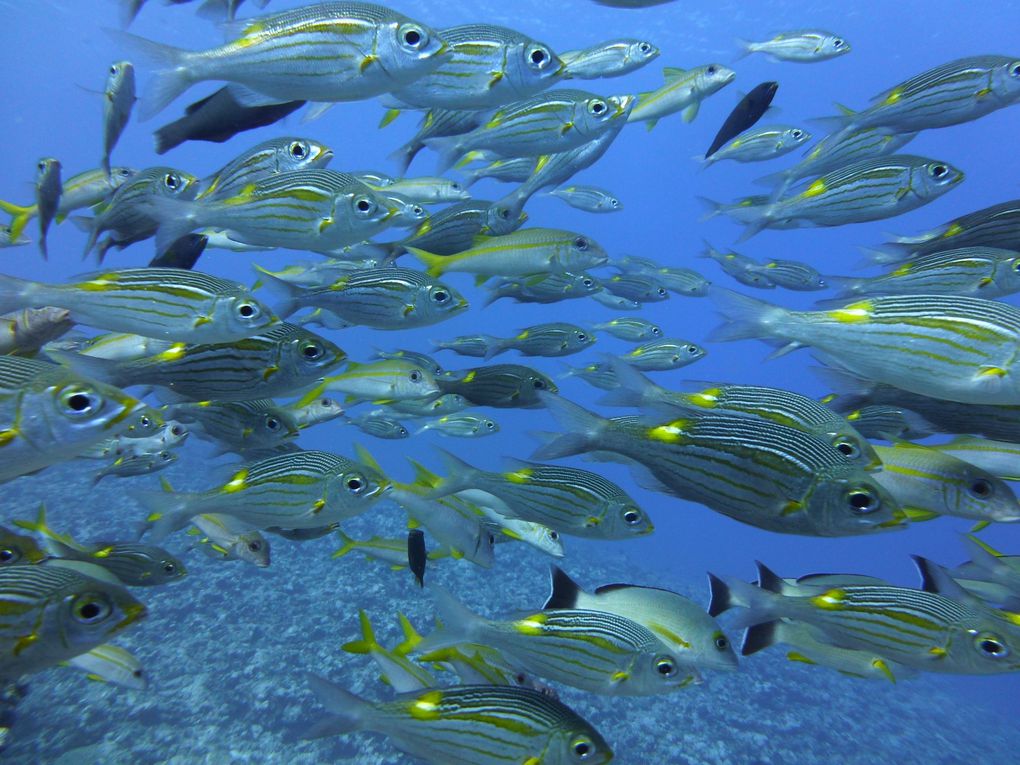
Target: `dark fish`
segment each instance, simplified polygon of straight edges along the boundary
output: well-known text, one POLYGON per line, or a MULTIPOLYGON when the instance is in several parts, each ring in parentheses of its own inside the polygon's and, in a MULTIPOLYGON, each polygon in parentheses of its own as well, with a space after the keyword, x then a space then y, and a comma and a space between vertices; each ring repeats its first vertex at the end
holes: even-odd
POLYGON ((558 392, 557 386, 544 374, 525 366, 514 364, 495 364, 436 377, 436 381, 442 393, 458 393, 473 405, 500 408, 537 408, 543 406, 538 394, 542 391, 558 392), (462 374, 459 378, 454 374, 462 374))
POLYGON ((208 237, 202 234, 190 233, 176 240, 164 253, 156 255, 150 263, 148 267, 168 267, 186 269, 192 269, 207 246, 208 237))
POLYGON ((419 529, 414 529, 408 532, 407 545, 408 564, 420 587, 424 588, 424 577, 427 560, 427 552, 425 544, 424 532, 419 529))
POLYGON ((634 9, 651 7, 668 3, 674 0, 592 0, 598 4, 610 7, 619 8, 634 9))
POLYGON ((36 203, 38 210, 40 233, 39 246, 44 258, 48 258, 46 239, 48 229, 56 215, 62 193, 61 170, 61 164, 58 160, 51 158, 44 158, 39 161, 36 185, 36 203))
POLYGON ((764 114, 768 109, 778 88, 778 82, 770 81, 757 86, 743 97, 727 118, 717 134, 705 156, 709 158, 724 145, 739 134, 753 126, 764 114))
POLYGON ((238 133, 275 123, 304 105, 305 101, 295 101, 254 107, 242 106, 230 93, 228 87, 224 87, 211 95, 187 106, 185 116, 158 129, 154 134, 156 153, 162 154, 187 141, 194 140, 223 143, 238 133))

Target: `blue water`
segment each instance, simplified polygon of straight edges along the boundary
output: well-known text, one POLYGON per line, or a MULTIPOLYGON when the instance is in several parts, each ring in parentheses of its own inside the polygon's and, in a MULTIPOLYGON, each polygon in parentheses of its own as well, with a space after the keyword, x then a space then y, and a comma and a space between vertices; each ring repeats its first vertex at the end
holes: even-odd
MULTIPOLYGON (((1003 2, 968 5, 911 1, 893 3, 685 2, 639 11, 608 10, 585 0, 390 3, 436 28, 481 20, 518 28, 562 51, 616 36, 647 38, 664 51, 658 62, 626 78, 579 85, 606 94, 655 89, 661 82, 661 66, 689 67, 715 61, 734 66, 738 81, 707 101, 693 125, 669 117, 650 133, 640 124, 629 126, 601 161, 576 179, 612 189, 626 205, 618 215, 591 216, 539 195, 527 205, 531 225, 555 226, 591 235, 615 257, 630 253, 700 270, 719 285, 734 286, 711 261, 697 259, 703 241, 730 246, 741 231, 725 219, 702 222, 696 195, 725 200, 759 192, 752 179, 792 163, 797 156, 759 166, 723 163, 704 171, 690 158, 705 149, 742 91, 771 78, 779 81, 776 121, 794 124, 833 113, 832 101, 860 108, 877 92, 934 65, 969 54, 1016 53, 1020 6, 1003 2), (853 44, 850 55, 817 65, 776 64, 756 55, 735 63, 736 38, 763 39, 772 31, 811 26, 834 29, 853 44)), ((386 636, 396 636, 392 612, 406 610, 423 629, 431 609, 407 574, 352 557, 333 563, 329 540, 294 545, 280 540, 267 572, 185 554, 192 575, 178 586, 139 595, 151 607, 148 621, 119 641, 143 658, 153 686, 144 693, 99 686, 63 668, 33 677, 5 761, 159 763, 406 762, 383 738, 365 735, 310 743, 292 741, 319 711, 301 676, 313 669, 376 699, 387 694, 362 659, 341 653, 338 645, 356 636, 356 609, 369 608, 386 636)), ((623 763, 1007 762, 1020 748, 1015 712, 1018 677, 925 677, 893 686, 845 678, 823 669, 789 665, 777 650, 746 659, 740 674, 713 677, 679 695, 627 700, 564 694, 569 703, 598 725, 623 763)), ((783 536, 742 525, 699 506, 641 490, 619 465, 598 466, 636 496, 655 521, 656 534, 630 543, 596 544, 568 538, 565 567, 587 585, 624 580, 672 587, 707 602, 704 571, 751 577, 755 558, 787 576, 824 571, 854 571, 915 585, 910 553, 954 566, 965 558, 957 538, 971 524, 948 518, 887 535, 834 539, 783 536)), ((101 92, 108 63, 125 56, 101 29, 119 25, 115 2, 6 2, 1 2, 0 62, 4 80, 0 198, 28 201, 37 157, 59 157, 67 176, 98 164, 101 149, 101 92)), ((889 233, 914 234, 960 214, 1017 196, 1017 107, 957 127, 924 132, 908 151, 948 161, 968 175, 962 186, 926 207, 896 219, 839 228, 765 232, 735 248, 748 256, 803 259, 826 273, 851 274, 863 247, 878 245, 889 233)), ((139 168, 167 163, 202 177, 257 141, 276 135, 308 135, 335 148, 334 168, 396 170, 385 157, 414 132, 413 114, 380 131, 381 106, 374 102, 341 105, 307 125, 299 116, 222 144, 188 143, 157 159, 150 132, 218 85, 206 82, 147 124, 131 123, 113 155, 115 163, 139 168)), ((45 499, 54 526, 82 537, 129 536, 141 514, 124 487, 155 485, 150 476, 88 488, 93 463, 75 463, 4 486, 4 517, 26 517, 45 499)), ((361 330, 323 332, 357 360, 367 360, 376 348, 428 348, 429 340, 482 331, 502 335, 540 321, 600 322, 617 315, 587 299, 549 307, 500 303, 481 311, 479 298, 468 313, 438 326, 399 334, 361 330)), ((546 591, 547 558, 507 545, 489 572, 446 561, 429 573, 487 614, 538 606, 546 591)), ((746 342, 708 345, 708 357, 687 370, 656 375, 663 386, 686 379, 771 384, 818 396, 829 391, 807 370, 814 363, 806 350, 766 362, 767 346, 746 342)), ((527 457, 536 445, 527 432, 550 425, 542 410, 494 410, 502 433, 481 442, 454 442, 423 434, 407 441, 367 443, 384 467, 406 480, 406 455, 438 468, 434 448, 445 445, 482 467, 496 468, 501 456, 527 457)), ((0 252, 3 272, 56 282, 90 267, 79 259, 85 235, 68 223, 51 229, 48 263, 31 246, 0 252)), ((168 7, 152 0, 130 30, 139 35, 194 49, 216 45, 221 33, 187 6, 168 7)), ((704 343, 718 319, 709 300, 674 297, 641 312, 673 335, 704 343)), ((245 255, 209 250, 199 263, 202 270, 253 282, 252 262, 279 267, 304 257, 296 252, 245 255)), ((349 426, 332 422, 302 435, 301 445, 351 454, 351 443, 370 440, 349 426)), ((193 439, 169 477, 180 488, 202 488, 209 451, 193 439)), ((399 515, 390 508, 351 523, 350 534, 401 533, 399 515)), ((150 242, 110 255, 113 266, 144 266, 153 255, 150 242)), ((1020 546, 1019 529, 999 526, 984 533, 991 545, 1015 554, 1020 546)), ((599 393, 575 379, 559 381, 564 396, 591 406, 599 393)), ((593 350, 567 360, 579 364, 629 347, 603 335, 593 350)), ((471 189, 476 197, 497 199, 510 188, 485 180, 471 189)), ((775 291, 764 297, 805 307, 817 296, 775 291)), ((411 171, 430 175, 434 158, 423 151, 411 171)), ((555 377, 564 367, 557 360, 527 362, 555 377)), ((450 280, 472 298, 482 297, 466 276, 450 280)), ((471 367, 473 361, 442 352, 447 368, 471 367)), ((271 11, 298 4, 273 0, 271 11)), ((147 65, 136 62, 144 85, 147 65)))

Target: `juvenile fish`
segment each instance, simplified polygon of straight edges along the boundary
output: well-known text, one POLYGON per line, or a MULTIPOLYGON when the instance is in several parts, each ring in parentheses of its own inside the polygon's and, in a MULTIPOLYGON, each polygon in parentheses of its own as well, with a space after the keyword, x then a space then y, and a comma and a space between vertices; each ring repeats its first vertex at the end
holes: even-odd
POLYGON ((655 278, 660 284, 673 293, 690 297, 698 297, 707 295, 711 282, 694 270, 684 268, 664 267, 652 260, 633 256, 627 256, 613 263, 625 272, 641 274, 655 278))
POLYGON ((513 212, 508 206, 481 200, 470 200, 452 205, 433 214, 417 228, 413 234, 400 242, 401 247, 411 246, 439 255, 453 255, 472 248, 476 244, 478 236, 500 236, 512 233, 522 226, 527 219, 527 214, 522 211, 513 212))
POLYGON ((445 436, 461 438, 478 438, 488 436, 499 432, 500 428, 497 422, 491 419, 472 415, 448 414, 433 420, 425 422, 416 434, 428 431, 433 431, 445 436))
POLYGON ((673 67, 666 67, 663 71, 665 84, 657 90, 640 93, 627 121, 632 122, 646 121, 648 130, 652 129, 660 119, 678 112, 682 112, 683 120, 689 123, 696 118, 702 101, 724 87, 735 79, 736 75, 734 71, 720 64, 709 64, 689 70, 673 67))
POLYGON ((484 358, 488 359, 508 350, 516 350, 525 356, 557 357, 574 354, 591 346, 596 340, 594 334, 576 325, 564 322, 551 322, 528 327, 511 338, 488 338, 484 358))
POLYGON ((68 661, 68 665, 86 673, 90 680, 95 680, 134 690, 146 690, 148 686, 148 679, 139 659, 125 649, 110 643, 98 646, 87 652, 76 656, 68 661))
POLYGON ((396 440, 406 439, 411 435, 406 426, 396 420, 384 416, 364 415, 359 417, 346 417, 346 421, 364 433, 381 439, 396 440))
POLYGON ((222 514, 203 514, 191 518, 192 528, 187 533, 203 537, 197 541, 209 555, 226 560, 241 560, 262 568, 269 566, 271 553, 269 543, 258 530, 230 515, 222 514))
POLYGON ((559 55, 566 68, 565 77, 569 79, 597 79, 617 77, 636 71, 648 64, 660 55, 661 50, 650 42, 627 38, 607 41, 584 49, 564 52, 559 55))
POLYGON ((333 158, 333 151, 327 146, 311 139, 283 137, 268 140, 253 147, 232 160, 213 174, 200 181, 197 199, 213 198, 218 199, 228 198, 250 184, 264 177, 292 171, 326 167, 333 158))
POLYGON ((641 344, 625 354, 617 357, 636 369, 644 371, 668 371, 684 367, 705 357, 707 352, 703 347, 688 341, 671 338, 661 338, 641 344))
POLYGON ((706 156, 705 166, 724 160, 731 160, 742 163, 765 161, 783 156, 793 151, 811 139, 812 135, 802 128, 783 125, 771 125, 749 128, 735 137, 723 143, 717 150, 706 156))
POLYGON ((593 328, 597 331, 603 331, 620 339, 635 342, 650 340, 662 337, 662 331, 659 326, 645 319, 637 317, 620 317, 607 322, 595 324, 593 328))
POLYGON ((178 459, 178 453, 167 450, 162 450, 157 452, 138 454, 126 454, 118 456, 110 465, 96 472, 91 485, 96 486, 104 477, 113 476, 120 478, 132 477, 151 474, 167 468, 174 464, 178 459))
POLYGON ((825 278, 813 267, 803 262, 773 258, 762 264, 753 264, 748 267, 747 272, 763 276, 770 282, 777 286, 796 291, 814 291, 826 289, 828 285, 825 278))
POLYGON ((801 63, 812 63, 824 61, 844 55, 851 51, 851 45, 841 36, 822 30, 795 30, 778 34, 766 41, 760 42, 741 41, 742 57, 754 53, 763 53, 778 61, 801 63))
POLYGON ((109 177, 111 174, 110 155, 127 123, 136 100, 134 66, 128 61, 118 61, 110 66, 103 95, 103 122, 104 150, 100 165, 109 177))
POLYGON ((776 285, 769 278, 767 273, 762 272, 757 262, 750 258, 734 251, 724 252, 717 250, 706 242, 706 250, 698 256, 710 259, 717 263, 725 273, 731 276, 738 282, 747 286, 763 289, 773 289, 776 285))
POLYGON ((669 299, 669 293, 654 277, 639 274, 623 273, 602 280, 604 290, 614 296, 638 303, 653 302, 659 302, 669 299))
POLYGON ((272 449, 289 443, 299 435, 299 422, 292 413, 269 399, 256 399, 248 401, 208 401, 173 404, 168 409, 169 415, 188 424, 193 423, 198 426, 194 431, 198 437, 214 442, 225 450, 242 454, 249 452, 272 449))
POLYGON ((46 238, 49 227, 57 213, 62 192, 61 171, 61 164, 58 160, 51 158, 45 158, 38 161, 35 189, 40 231, 39 246, 44 258, 48 260, 46 238))
POLYGON ((615 212, 623 209, 622 203, 612 193, 598 187, 573 185, 551 191, 550 195, 560 199, 572 207, 583 211, 595 213, 606 213, 615 212))
POLYGON ((521 276, 517 279, 500 282, 488 288, 490 293, 485 305, 489 305, 502 298, 512 298, 515 302, 548 304, 570 299, 576 299, 595 294, 603 289, 601 282, 586 272, 575 273, 565 271, 521 276))
POLYGON ((1020 251, 1020 200, 1011 200, 960 216, 920 235, 911 237, 897 237, 890 246, 898 252, 914 256, 924 255, 949 249, 976 246, 995 247, 1020 251))
POLYGON ((558 388, 546 375, 529 367, 513 364, 495 364, 462 371, 455 376, 440 376, 436 381, 443 394, 459 393, 470 403, 477 406, 488 406, 496 408, 535 408, 543 405, 538 393, 544 391, 557 392, 558 388))

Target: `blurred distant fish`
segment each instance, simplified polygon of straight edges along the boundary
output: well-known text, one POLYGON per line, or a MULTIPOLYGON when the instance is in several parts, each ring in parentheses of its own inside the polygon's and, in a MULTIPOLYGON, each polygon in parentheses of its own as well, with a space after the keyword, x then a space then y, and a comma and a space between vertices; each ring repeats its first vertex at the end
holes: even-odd
POLYGON ((346 417, 346 421, 365 433, 381 439, 394 440, 407 439, 410 435, 408 429, 400 422, 385 416, 367 415, 356 417, 346 417))
POLYGON ((525 356, 558 357, 580 352, 594 343, 596 339, 594 334, 577 325, 565 322, 549 322, 532 326, 522 330, 518 334, 508 338, 488 338, 484 358, 488 359, 513 348, 525 356))
POLYGON ((649 131, 655 126, 659 119, 677 112, 682 112, 684 122, 691 122, 696 118, 702 101, 734 80, 736 73, 721 64, 710 64, 687 70, 667 66, 663 71, 665 81, 663 86, 654 91, 640 93, 627 121, 632 122, 645 121, 649 131))
POLYGON ((137 454, 125 454, 118 456, 110 465, 97 471, 93 477, 92 484, 94 486, 107 476, 115 476, 121 478, 132 477, 151 474, 167 468, 174 464, 178 459, 178 455, 175 451, 162 450, 157 452, 137 454))
POLYGON ((585 272, 576 273, 565 271, 561 273, 545 273, 523 276, 516 279, 504 280, 489 288, 489 296, 485 304, 486 306, 502 298, 511 298, 517 302, 526 303, 553 303, 565 300, 585 297, 603 290, 602 285, 596 278, 585 272))
POLYGON ((1015 199, 978 210, 959 217, 919 235, 910 237, 896 237, 889 246, 906 259, 907 255, 924 255, 949 249, 976 246, 995 247, 1020 251, 1020 199, 1015 199))
POLYGON ((449 414, 424 423, 417 433, 428 431, 433 431, 445 436, 460 438, 478 438, 496 434, 500 429, 499 424, 492 419, 473 415, 449 414))
POLYGON ((816 269, 808 264, 798 261, 778 259, 773 258, 762 264, 749 265, 746 273, 762 275, 770 282, 777 286, 796 291, 813 291, 825 289, 829 286, 826 281, 816 269))
POLYGON ((408 565, 417 582, 420 587, 424 587, 424 577, 428 556, 425 542, 424 533, 419 529, 413 529, 408 533, 407 544, 407 555, 408 565))
POLYGON ((457 393, 474 405, 498 408, 535 408, 543 405, 539 396, 540 391, 558 392, 558 388, 550 378, 538 371, 526 366, 514 364, 495 364, 466 370, 450 377, 444 376, 437 378, 437 383, 444 394, 457 393))
POLYGON ((733 109, 717 133, 705 156, 709 160, 715 153, 727 143, 756 124, 769 108, 778 88, 778 82, 769 81, 758 85, 743 97, 733 109))
POLYGON ((741 57, 754 53, 760 52, 780 61, 803 63, 812 63, 828 60, 849 53, 852 47, 845 39, 832 33, 821 30, 796 30, 778 34, 769 40, 762 42, 754 42, 740 41, 742 52, 741 57))
POLYGON ((0 316, 0 355, 21 355, 30 356, 38 352, 43 346, 67 333, 75 325, 69 312, 63 308, 49 307, 29 308, 0 316))
POLYGON ((262 568, 270 566, 270 544, 259 531, 230 515, 218 514, 204 514, 191 518, 193 528, 187 532, 193 536, 202 536, 197 541, 210 556, 230 560, 241 560, 262 568))
POLYGON ((128 61, 120 61, 111 65, 103 95, 104 151, 100 165, 107 174, 111 175, 110 155, 130 117, 136 99, 134 66, 128 61))
POLYGON ((712 260, 719 264, 725 273, 731 276, 740 283, 744 285, 761 289, 773 289, 776 285, 768 277, 767 272, 763 272, 757 262, 748 257, 732 251, 724 252, 717 250, 706 242, 704 252, 698 255, 712 260))
POLYGON ((627 8, 634 9, 651 7, 668 3, 674 0, 592 0, 598 4, 611 7, 620 8, 627 8))
POLYGON ((626 256, 613 262, 613 265, 624 272, 642 274, 654 277, 660 284, 673 293, 690 297, 699 297, 707 294, 711 283, 703 276, 694 270, 686 268, 666 267, 649 258, 632 256, 626 256))
POLYGON ((211 95, 187 106, 185 116, 158 129, 154 134, 156 153, 161 155, 187 141, 225 142, 238 133, 278 122, 305 104, 305 101, 291 101, 260 106, 244 106, 232 95, 230 87, 224 87, 211 95))
POLYGON ((38 161, 35 189, 40 231, 39 246, 44 258, 48 260, 46 238, 49 227, 57 213, 62 192, 61 171, 61 164, 58 160, 51 158, 45 158, 38 161))
POLYGON ((559 55, 566 66, 565 78, 584 79, 598 79, 622 76, 642 68, 660 55, 660 49, 648 41, 624 38, 604 42, 582 50, 564 52, 559 55))
POLYGON ((574 185, 557 189, 549 193, 565 202, 572 207, 583 211, 597 213, 608 213, 622 210, 623 206, 619 199, 610 192, 597 187, 574 185))
POLYGON ((688 341, 671 338, 660 338, 643 344, 618 357, 635 368, 644 371, 666 371, 681 368, 702 359, 708 353, 703 347, 688 341))
POLYGON ((622 317, 594 325, 595 331, 603 331, 620 339, 636 342, 655 339, 662 336, 662 331, 659 326, 645 319, 634 317, 622 317))
POLYGON ((757 128, 749 128, 719 147, 706 158, 706 166, 722 160, 731 160, 743 163, 763 161, 783 156, 789 153, 811 139, 811 134, 802 128, 782 125, 771 125, 757 128))
POLYGON ((68 665, 86 673, 89 679, 135 690, 145 690, 148 685, 148 679, 139 659, 126 650, 115 645, 107 643, 99 646, 85 653, 76 656, 68 661, 68 665))
POLYGON ((660 302, 669 299, 669 291, 659 283, 654 275, 637 274, 624 272, 602 280, 604 290, 613 295, 640 303, 653 302, 660 302))

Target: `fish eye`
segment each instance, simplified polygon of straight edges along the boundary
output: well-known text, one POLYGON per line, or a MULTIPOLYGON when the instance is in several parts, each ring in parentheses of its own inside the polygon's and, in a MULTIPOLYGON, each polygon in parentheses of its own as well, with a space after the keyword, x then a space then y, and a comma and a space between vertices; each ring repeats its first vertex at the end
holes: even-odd
POLYGON ((494 430, 496 427, 496 423, 490 420, 485 421, 485 427, 489 430, 494 430))
POLYGON ((308 154, 308 150, 305 144, 301 142, 296 141, 291 143, 289 148, 291 156, 298 159, 304 159, 308 154))
POLYGON ((549 538, 554 541, 557 541, 559 538, 559 534, 558 532, 554 530, 550 530, 549 533, 549 538))
POLYGON ((181 424, 175 424, 170 427, 170 432, 173 436, 177 437, 181 437, 186 435, 186 430, 181 424))
POLYGON ((597 99, 589 104, 589 112, 596 116, 604 114, 608 109, 606 103, 597 99))
POLYGON ((177 568, 174 563, 170 562, 166 562, 163 566, 164 572, 171 575, 177 573, 177 568))
POLYGON ((364 196, 356 198, 355 202, 355 207, 358 212, 366 214, 370 214, 374 212, 376 207, 374 201, 367 197, 364 196))
POLYGON ((612 198, 609 203, 610 203, 611 207, 616 208, 620 207, 620 203, 618 199, 612 198))
POLYGON ((450 188, 455 191, 460 191, 463 189, 462 188, 461 184, 455 181, 451 181, 453 182, 450 182, 450 188))
POLYGON ((651 45, 645 42, 639 45, 639 51, 643 53, 649 53, 651 50, 651 45))
POLYGON ((168 173, 163 177, 163 182, 166 187, 171 190, 177 190, 181 185, 181 179, 176 173, 168 173))
POLYGON ((837 38, 833 40, 833 47, 837 49, 843 47, 845 42, 841 39, 837 38))
POLYGON ((72 614, 75 620, 83 624, 94 624, 107 618, 112 612, 112 608, 106 597, 99 594, 84 594, 77 597, 72 604, 72 614))
POLYGON ((1020 77, 1020 62, 1013 64, 1010 68, 1010 75, 1016 77, 1020 77))
POLYGON ((114 64, 110 66, 110 68, 109 73, 112 75, 116 75, 119 70, 118 65, 114 64))
POLYGON ((659 336, 663 333, 662 332, 660 328, 656 326, 650 327, 650 331, 653 336, 659 336))
POLYGON ((578 236, 574 241, 575 248, 582 251, 586 251, 589 247, 589 243, 588 239, 582 236, 578 236))
POLYGON ((584 761, 589 759, 594 755, 596 750, 592 741, 587 738, 579 738, 572 741, 571 748, 572 753, 577 760, 584 761))
POLYGON ((533 382, 533 387, 538 390, 543 390, 547 388, 546 384, 543 380, 539 379, 535 379, 533 382))
POLYGON ((728 649, 730 645, 728 638, 725 635, 719 634, 714 637, 714 643, 715 647, 719 650, 724 651, 728 649))
POLYGON ((139 424, 140 424, 142 428, 148 428, 152 423, 151 419, 146 415, 142 415, 139 420, 139 424))
POLYGON ((445 290, 439 289, 434 291, 432 296, 434 301, 438 303, 446 303, 449 299, 449 293, 445 290))
POLYGON ((549 53, 546 49, 540 47, 536 47, 531 49, 528 55, 529 61, 537 68, 542 69, 549 61, 551 57, 549 53))
POLYGON ((586 334, 582 332, 578 333, 577 334, 577 340, 580 342, 586 342, 588 338, 586 334))
POLYGON ((418 370, 412 370, 408 376, 410 380, 415 383, 422 381, 422 373, 418 370))
POLYGON ((401 34, 401 40, 408 48, 415 49, 421 48, 427 41, 427 36, 421 28, 413 25, 403 27, 401 34))
POLYGON ((21 557, 15 550, 8 548, 0 549, 0 564, 15 562, 21 557))
POLYGON ((871 492, 865 489, 854 489, 847 493, 846 499, 851 509, 855 514, 864 515, 873 513, 881 509, 881 500, 871 492))
POLYGON ((101 404, 101 399, 90 391, 72 389, 64 392, 62 400, 66 413, 72 415, 85 415, 93 413, 98 410, 101 404))
MULTIPOLYGON (((589 288, 594 286, 594 280, 590 278, 586 278, 582 280, 583 287, 589 288)), ((1015 267, 1020 271, 1020 262, 1019 260, 1015 267)))
POLYGON ((302 348, 302 353, 305 358, 312 360, 316 360, 320 358, 324 355, 324 351, 322 347, 316 343, 312 342, 307 342, 302 348))
POLYGON ((991 482, 986 479, 980 478, 970 483, 968 487, 968 493, 973 497, 977 499, 986 499, 992 496, 993 492, 993 486, 991 482))
POLYGON ((126 179, 132 177, 132 171, 127 168, 123 168, 119 170, 119 174, 126 179))
POLYGON ((412 216, 418 218, 425 216, 425 209, 419 205, 414 204, 411 209, 412 216))
POLYGON ((695 345, 688 345, 684 347, 688 354, 694 355, 699 353, 700 349, 695 345))
POLYGON ((260 312, 257 306, 250 303, 242 303, 237 306, 237 312, 241 318, 248 319, 254 318, 258 316, 260 312))
POLYGON ((803 131, 799 129, 794 129, 791 133, 792 137, 796 139, 800 139, 803 135, 803 131))
POLYGON ((623 518, 628 525, 635 525, 641 521, 641 513, 635 509, 629 509, 624 513, 623 518))
POLYGON ((170 461, 173 459, 173 455, 165 450, 160 452, 159 457, 164 461, 170 461))
POLYGON ((260 541, 252 541, 247 544, 248 550, 252 552, 260 552, 262 548, 262 545, 260 541))
POLYGON ((995 636, 987 634, 980 634, 975 639, 975 644, 978 649, 987 656, 995 658, 1002 658, 1009 655, 1010 652, 1007 646, 995 636))
POLYGON ((666 290, 663 288, 658 288, 657 290, 657 294, 661 297, 665 297, 666 295, 666 290))
POLYGON ((352 475, 346 479, 344 484, 348 491, 356 495, 361 493, 364 491, 366 482, 360 475, 352 475))
POLYGON ((37 165, 37 169, 40 171, 44 171, 47 167, 47 163, 46 160, 40 160, 37 165))
POLYGON ((406 428, 402 426, 398 429, 398 434, 402 437, 407 437, 409 434, 406 428))
POLYGON ((947 166, 940 164, 936 164, 930 168, 930 173, 934 178, 938 179, 942 178, 947 175, 949 171, 947 166))
POLYGON ((676 675, 677 671, 676 665, 672 658, 663 656, 658 658, 655 663, 656 670, 661 677, 672 677, 676 675))
POLYGON ((839 440, 834 445, 837 451, 850 459, 854 459, 860 456, 860 451, 856 444, 847 440, 839 440))
POLYGON ((715 74, 717 70, 717 68, 715 65, 711 65, 707 67, 706 72, 709 74, 715 74))
POLYGON ((272 431, 276 431, 280 429, 281 425, 280 421, 275 417, 269 416, 265 422, 267 428, 272 431))
POLYGON ((497 210, 497 214, 500 218, 504 220, 508 220, 510 216, 510 211, 507 207, 502 207, 497 210))

